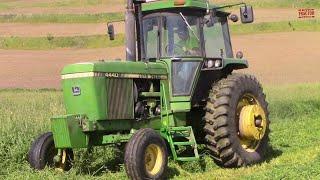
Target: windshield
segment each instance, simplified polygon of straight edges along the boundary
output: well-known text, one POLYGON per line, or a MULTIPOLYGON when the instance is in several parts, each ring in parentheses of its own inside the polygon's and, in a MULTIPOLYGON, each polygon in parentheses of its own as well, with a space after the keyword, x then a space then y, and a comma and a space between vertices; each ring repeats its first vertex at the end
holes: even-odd
POLYGON ((158 58, 159 57, 165 58, 172 57, 201 57, 202 53, 200 44, 199 21, 199 17, 195 16, 190 16, 180 13, 176 14, 170 13, 163 13, 165 14, 155 17, 144 18, 143 24, 144 28, 144 36, 145 45, 146 59, 158 58), (159 27, 161 21, 163 26, 159 27))

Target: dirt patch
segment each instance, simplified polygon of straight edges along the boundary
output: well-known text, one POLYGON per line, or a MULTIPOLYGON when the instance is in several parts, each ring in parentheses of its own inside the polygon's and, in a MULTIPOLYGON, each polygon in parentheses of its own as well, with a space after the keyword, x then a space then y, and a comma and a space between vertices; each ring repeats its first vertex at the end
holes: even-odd
MULTIPOLYGON (((31 37, 42 37, 50 35, 56 36, 54 37, 61 36, 79 36, 98 35, 107 34, 107 23, 91 24, 32 24, 34 25, 19 23, 0 23, 0 36, 4 36, 6 37, 10 36, 31 37)), ((124 23, 115 23, 115 31, 118 33, 124 33, 124 23)))
POLYGON ((319 74, 320 58, 319 44, 320 40, 320 32, 293 32, 291 33, 276 33, 253 35, 238 36, 233 38, 233 43, 234 51, 243 50, 245 56, 249 61, 250 67, 248 71, 261 79, 263 83, 271 84, 300 83, 319 82, 320 78, 319 74))
POLYGON ((66 50, 44 51, 30 51, 4 50, 0 50, 0 88, 60 88, 60 72, 63 67, 68 64, 72 63, 90 61, 96 61, 101 59, 105 59, 112 60, 116 58, 122 58, 125 56, 118 52, 124 52, 124 48, 120 47, 115 48, 104 49, 84 50, 66 50))
MULTIPOLYGON (((249 60, 250 68, 246 71, 257 76, 263 84, 283 84, 294 83, 319 82, 320 79, 318 67, 320 66, 320 54, 319 50, 320 32, 294 32, 292 33, 276 33, 252 35, 237 36, 233 38, 233 43, 234 51, 243 50, 245 57, 249 60)), ((64 65, 77 62, 82 62, 90 60, 124 58, 124 47, 117 47, 117 48, 86 50, 66 50, 44 51, 14 51, 0 50, 0 88, 60 88, 60 80, 59 73, 64 65)))

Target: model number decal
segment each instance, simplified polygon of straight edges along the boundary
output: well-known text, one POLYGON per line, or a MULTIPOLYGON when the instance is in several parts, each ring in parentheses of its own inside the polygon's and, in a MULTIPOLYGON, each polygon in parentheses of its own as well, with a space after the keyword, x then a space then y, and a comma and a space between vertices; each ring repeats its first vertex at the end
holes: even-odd
POLYGON ((162 75, 156 75, 140 74, 129 74, 113 73, 106 73, 105 75, 106 77, 121 78, 134 78, 149 79, 166 79, 167 77, 168 76, 162 75))
POLYGON ((79 78, 96 77, 104 77, 117 78, 121 78, 138 79, 167 79, 167 75, 146 74, 134 74, 116 73, 112 73, 94 72, 89 72, 85 73, 78 73, 62 75, 62 79, 72 79, 79 78))

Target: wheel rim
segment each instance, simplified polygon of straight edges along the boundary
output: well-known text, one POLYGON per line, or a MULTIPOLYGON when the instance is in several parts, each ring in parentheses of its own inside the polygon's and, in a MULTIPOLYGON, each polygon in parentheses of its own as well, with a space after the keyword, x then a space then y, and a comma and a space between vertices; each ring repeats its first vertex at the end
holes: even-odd
POLYGON ((238 134, 240 141, 241 146, 247 151, 249 152, 253 152, 258 148, 261 141, 265 134, 267 126, 266 114, 264 110, 254 95, 250 94, 244 94, 240 99, 238 103, 237 109, 238 125, 239 129, 238 134))
POLYGON ((66 166, 67 160, 67 153, 66 149, 65 149, 61 150, 61 152, 60 157, 57 153, 57 156, 59 156, 59 161, 55 162, 55 169, 62 172, 64 171, 66 166))
POLYGON ((161 149, 160 146, 159 146, 155 144, 151 144, 149 145, 148 145, 145 152, 145 156, 144 158, 146 170, 149 174, 154 175, 156 175, 161 169, 161 167, 163 163, 163 154, 161 149))
POLYGON ((47 157, 48 166, 49 166, 56 169, 55 170, 63 172, 66 168, 70 157, 67 156, 71 156, 70 155, 67 150, 68 149, 61 149, 60 151, 53 146, 49 149, 47 157))

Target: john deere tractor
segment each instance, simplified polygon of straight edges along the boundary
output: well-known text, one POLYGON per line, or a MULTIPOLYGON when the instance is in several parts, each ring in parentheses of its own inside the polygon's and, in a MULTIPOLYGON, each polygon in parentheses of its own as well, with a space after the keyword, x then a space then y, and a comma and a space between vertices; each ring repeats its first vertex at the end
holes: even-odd
MULTIPOLYGON (((33 143, 29 152, 29 164, 36 169, 42 169, 47 166, 67 171, 72 167, 73 155, 73 149, 80 148, 89 148, 114 144, 125 144, 124 162, 127 175, 132 179, 165 179, 169 155, 174 161, 197 161, 201 156, 198 145, 204 144, 211 156, 217 164, 223 167, 237 167, 249 165, 262 161, 266 151, 268 140, 269 124, 267 103, 261 86, 255 77, 251 75, 232 73, 236 70, 248 68, 248 63, 240 52, 234 57, 229 31, 228 20, 236 22, 239 17, 222 10, 228 7, 240 5, 240 18, 242 23, 253 23, 253 11, 251 6, 242 3, 223 6, 215 6, 204 0, 128 0, 125 19, 126 29, 126 61, 104 61, 81 63, 66 66, 62 72, 62 84, 65 106, 67 115, 58 116, 51 119, 51 131, 40 136, 33 143)), ((115 38, 113 25, 109 23, 108 30, 111 39, 115 38)))

